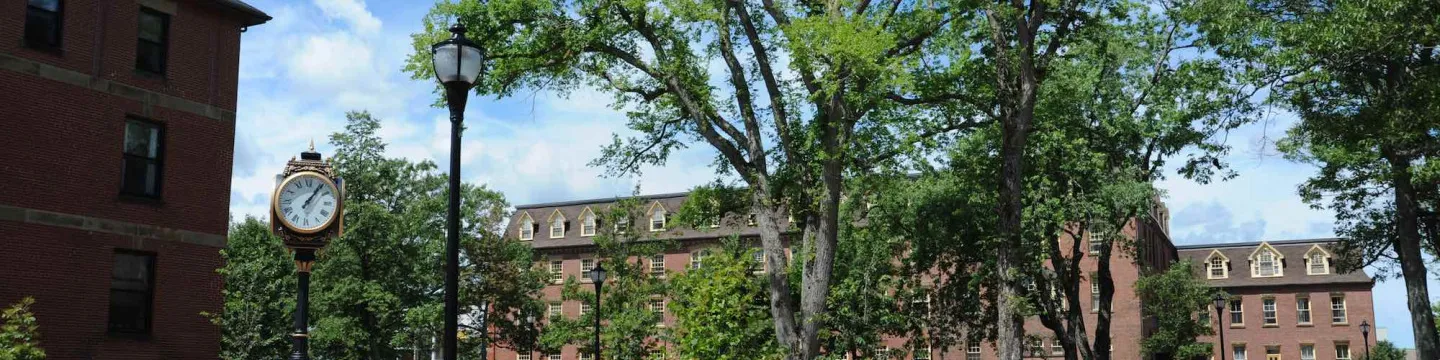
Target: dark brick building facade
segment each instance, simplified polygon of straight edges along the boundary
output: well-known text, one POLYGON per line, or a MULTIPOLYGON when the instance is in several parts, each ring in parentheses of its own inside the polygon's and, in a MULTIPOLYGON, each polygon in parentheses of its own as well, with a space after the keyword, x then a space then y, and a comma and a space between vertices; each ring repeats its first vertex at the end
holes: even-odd
POLYGON ((6 2, 0 9, 0 151, 9 155, 0 169, 0 305, 30 297, 49 359, 215 359, 219 349, 220 330, 199 313, 221 309, 220 248, 224 247, 227 228, 241 31, 271 18, 239 0, 31 0, 6 2))
MULTIPOLYGON (((1336 273, 1332 267, 1326 275, 1306 276, 1307 263, 1300 260, 1314 254, 1311 248, 1329 249, 1329 240, 1270 242, 1280 257, 1284 277, 1251 278, 1249 273, 1231 273, 1228 279, 1206 280, 1236 295, 1246 308, 1246 324, 1225 329, 1228 343, 1248 348, 1249 360, 1264 360, 1267 347, 1277 347, 1284 356, 1278 360, 1334 360, 1335 344, 1361 344, 1357 327, 1361 318, 1371 319, 1370 278, 1362 273, 1336 273), (1314 301, 1313 323, 1296 325, 1296 297, 1307 295, 1314 301), (1349 324, 1330 323, 1330 296, 1341 296, 1347 301, 1349 324), (1290 320, 1272 325, 1262 325, 1265 299, 1274 299, 1278 318, 1290 320), (1313 345, 1317 358, 1300 357, 1301 344, 1313 345)), ((1231 266, 1243 269, 1250 266, 1245 260, 1261 243, 1175 247, 1169 238, 1169 211, 1158 202, 1151 212, 1123 227, 1123 235, 1134 240, 1135 256, 1117 254, 1111 263, 1115 288, 1111 329, 1114 359, 1134 360, 1143 359, 1138 342, 1153 331, 1153 324, 1141 315, 1144 304, 1134 295, 1134 283, 1144 274, 1164 269, 1180 259, 1189 258, 1199 265, 1213 249, 1231 257, 1231 266)), ((593 224, 598 214, 606 214, 615 199, 603 199, 517 206, 504 236, 529 241, 543 265, 558 272, 561 279, 572 278, 585 282, 587 270, 595 263, 592 235, 615 224, 593 224)), ((655 233, 678 244, 661 256, 662 260, 642 259, 671 272, 685 271, 699 252, 716 245, 719 238, 732 235, 753 239, 759 230, 742 217, 733 216, 712 227, 697 229, 670 227, 655 233)), ((944 349, 909 349, 904 338, 889 338, 883 345, 893 359, 924 359, 928 359, 989 360, 998 358, 993 344, 979 343, 944 349)), ((656 212, 674 213, 687 197, 682 193, 640 196, 635 199, 643 212, 630 221, 632 231, 646 231, 656 212)), ((1026 323, 1027 334, 1038 334, 1042 342, 1026 348, 1026 358, 1064 358, 1051 338, 1053 333, 1033 318, 1026 323)), ((583 360, 580 347, 568 346, 558 354, 520 353, 501 348, 491 352, 491 360, 583 360)), ((582 305, 576 301, 560 301, 562 284, 547 286, 542 295, 558 307, 559 315, 573 318, 582 315, 582 305)), ((1098 312, 1085 312, 1085 322, 1093 334, 1098 312)), ((1082 258, 1081 269, 1096 269, 1095 258, 1082 258)), ((1091 297, 1081 297, 1080 305, 1093 310, 1091 297)), ((1074 239, 1061 238, 1061 248, 1068 248, 1074 239)), ((1087 233, 1080 240, 1088 249, 1091 234, 1087 233)), ((1081 290, 1092 289, 1087 277, 1081 285, 1081 290)), ((664 317, 665 324, 675 321, 668 312, 664 317)))

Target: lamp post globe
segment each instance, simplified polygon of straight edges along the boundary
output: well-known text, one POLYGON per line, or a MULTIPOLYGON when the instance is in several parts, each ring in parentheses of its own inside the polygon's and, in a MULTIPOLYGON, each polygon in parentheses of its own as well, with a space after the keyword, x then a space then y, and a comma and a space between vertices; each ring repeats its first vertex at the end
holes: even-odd
POLYGON ((1216 326, 1219 337, 1219 341, 1217 345, 1220 355, 1220 360, 1225 360, 1225 352, 1226 352, 1224 336, 1224 320, 1223 313, 1227 299, 1223 293, 1216 293, 1212 299, 1216 312, 1216 326))
POLYGON ((1362 337, 1365 345, 1365 358, 1369 360, 1371 356, 1370 351, 1370 347, 1369 336, 1371 325, 1366 320, 1362 320, 1362 322, 1359 326, 1362 333, 1362 337))
POLYGON ((444 360, 457 360, 458 322, 458 294, 460 175, 460 132, 462 128, 464 110, 469 91, 480 78, 484 57, 482 49, 465 36, 466 27, 457 23, 449 29, 453 36, 431 46, 433 72, 444 89, 451 121, 451 142, 448 196, 447 231, 444 294, 444 326, 442 334, 442 354, 444 360))
POLYGON ((594 334, 593 353, 595 359, 601 359, 600 355, 601 351, 600 334, 600 312, 601 291, 607 276, 607 272, 601 264, 597 264, 595 268, 590 271, 589 276, 595 288, 595 305, 593 315, 594 322, 593 327, 594 334))

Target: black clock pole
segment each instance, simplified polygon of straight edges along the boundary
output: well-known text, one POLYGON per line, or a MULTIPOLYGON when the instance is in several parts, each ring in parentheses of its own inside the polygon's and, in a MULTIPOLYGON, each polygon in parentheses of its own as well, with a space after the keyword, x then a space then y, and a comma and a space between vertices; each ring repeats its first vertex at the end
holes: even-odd
POLYGON ((296 309, 294 315, 294 326, 295 332, 292 336, 292 351, 289 360, 308 360, 308 305, 310 273, 315 260, 315 249, 298 248, 293 252, 297 270, 297 296, 296 309))

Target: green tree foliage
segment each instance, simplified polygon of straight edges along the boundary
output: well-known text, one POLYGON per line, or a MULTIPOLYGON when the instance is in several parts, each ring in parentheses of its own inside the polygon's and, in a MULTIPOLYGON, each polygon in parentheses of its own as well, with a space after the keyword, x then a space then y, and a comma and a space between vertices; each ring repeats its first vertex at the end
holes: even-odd
POLYGON ((1440 162, 1433 161, 1440 150, 1440 66, 1435 54, 1440 38, 1440 4, 1423 0, 1333 1, 1232 1, 1206 1, 1204 27, 1222 47, 1216 54, 1250 64, 1257 78, 1269 82, 1269 101, 1297 114, 1299 120, 1278 146, 1288 159, 1313 164, 1320 170, 1299 187, 1301 198, 1315 208, 1327 208, 1336 213, 1336 232, 1344 238, 1338 252, 1342 271, 1361 268, 1377 262, 1398 264, 1407 286, 1407 299, 1420 358, 1440 358, 1440 343, 1430 311, 1423 248, 1435 249, 1440 240, 1427 238, 1421 228, 1421 214, 1440 210, 1440 162))
POLYGON ((430 78, 428 45, 448 35, 442 30, 453 19, 469 25, 478 42, 489 51, 489 73, 477 87, 479 93, 506 96, 523 89, 542 88, 563 92, 593 87, 614 95, 616 107, 629 110, 630 125, 640 136, 615 140, 596 161, 618 174, 635 173, 644 164, 663 164, 673 150, 702 142, 718 151, 717 171, 735 175, 750 191, 746 206, 756 215, 768 267, 787 268, 780 237, 782 220, 793 214, 800 224, 797 244, 800 275, 798 283, 778 273, 767 277, 777 340, 792 358, 810 359, 818 355, 820 327, 830 289, 839 227, 839 205, 847 176, 895 165, 894 154, 929 136, 977 126, 967 116, 978 111, 958 97, 956 75, 965 64, 951 59, 969 55, 969 45, 940 48, 938 41, 962 36, 957 27, 971 3, 951 1, 873 3, 869 1, 820 4, 799 2, 702 0, 672 2, 507 0, 482 2, 475 0, 437 4, 425 21, 426 31, 413 36, 416 51, 405 68, 417 78, 430 78), (724 69, 711 74, 707 60, 716 58, 724 69))
POLYGON ((225 266, 218 270, 224 282, 224 310, 218 314, 207 314, 213 323, 222 329, 220 358, 230 360, 253 359, 278 359, 287 357, 291 346, 290 335, 296 292, 295 270, 293 261, 280 239, 270 232, 267 223, 248 216, 241 222, 231 224, 226 248, 221 250, 221 255, 225 260, 225 266))
POLYGON ((0 312, 0 360, 43 360, 46 356, 44 350, 39 345, 40 334, 35 317, 30 311, 30 306, 34 305, 34 299, 30 297, 25 297, 19 303, 14 304, 0 312))
POLYGON ((1196 337, 1213 335, 1213 327, 1210 322, 1201 320, 1211 318, 1202 312, 1208 312, 1212 304, 1212 298, 1218 292, 1196 276, 1197 270, 1192 262, 1186 260, 1171 265, 1168 270, 1142 276, 1134 285, 1136 295, 1145 305, 1142 310, 1144 316, 1154 320, 1156 325, 1155 331, 1141 342, 1142 353, 1146 356, 1166 355, 1174 359, 1195 359, 1208 357, 1214 353, 1213 344, 1196 342, 1196 337))
POLYGON ((738 238, 728 238, 705 259, 702 267, 677 275, 671 282, 671 302, 669 309, 675 318, 675 326, 668 336, 675 346, 679 359, 779 359, 781 355, 773 333, 774 329, 770 320, 765 283, 755 272, 762 271, 763 265, 752 257, 758 254, 759 249, 745 246, 738 238))
POLYGON ((1405 351, 1397 347, 1391 342, 1382 340, 1377 343, 1370 349, 1370 353, 1359 358, 1363 360, 1405 360, 1406 356, 1405 351))

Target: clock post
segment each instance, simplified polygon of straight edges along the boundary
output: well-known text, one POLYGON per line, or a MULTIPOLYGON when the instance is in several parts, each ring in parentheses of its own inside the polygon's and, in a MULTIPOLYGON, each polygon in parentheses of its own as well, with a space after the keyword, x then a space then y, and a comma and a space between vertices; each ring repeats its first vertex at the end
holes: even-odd
POLYGON ((293 158, 288 162, 284 171, 277 176, 277 184, 270 209, 270 230, 282 239, 285 245, 293 254, 297 272, 297 299, 294 314, 294 330, 290 360, 308 360, 308 311, 310 274, 318 252, 324 248, 332 238, 341 236, 343 229, 344 183, 330 164, 322 160, 321 154, 314 151, 313 141, 308 152, 302 152, 299 161, 293 158))

